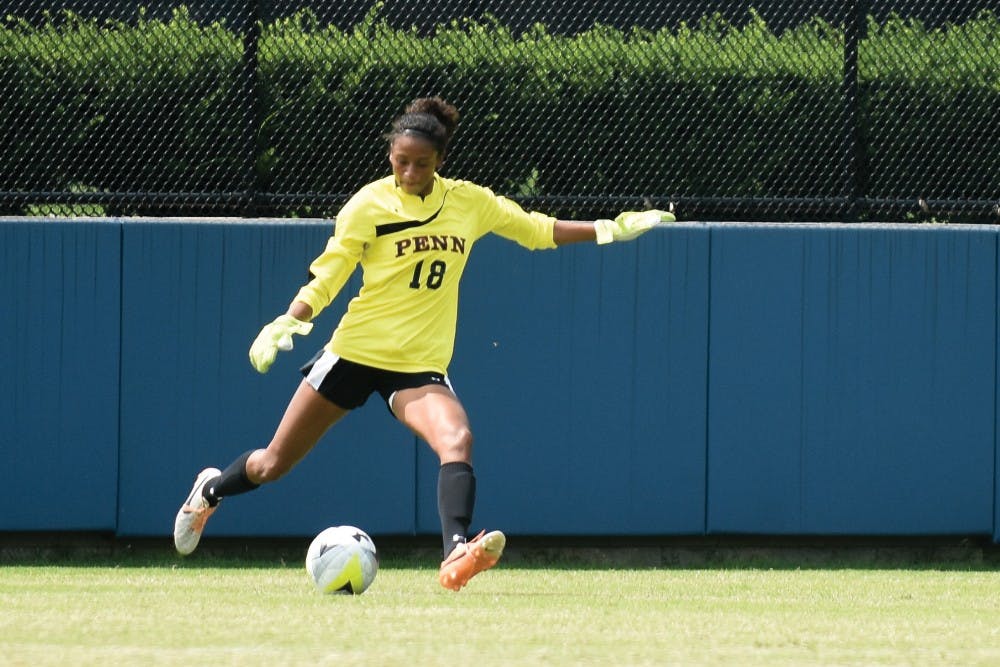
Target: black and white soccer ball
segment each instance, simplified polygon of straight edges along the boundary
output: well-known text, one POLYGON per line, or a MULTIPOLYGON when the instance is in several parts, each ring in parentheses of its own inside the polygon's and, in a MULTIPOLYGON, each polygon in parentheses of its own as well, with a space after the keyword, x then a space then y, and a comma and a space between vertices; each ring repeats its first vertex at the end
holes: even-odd
POLYGON ((378 558, 376 548, 370 536, 364 531, 356 527, 344 525, 327 528, 318 534, 313 540, 308 549, 305 562, 307 571, 320 592, 335 594, 361 594, 373 583, 378 570, 378 558))

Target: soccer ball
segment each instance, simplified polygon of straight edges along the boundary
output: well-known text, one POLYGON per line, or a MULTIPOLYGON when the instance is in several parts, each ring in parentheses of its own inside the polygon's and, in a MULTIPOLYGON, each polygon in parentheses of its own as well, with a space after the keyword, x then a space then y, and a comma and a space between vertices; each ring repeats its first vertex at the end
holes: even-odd
POLYGON ((306 569, 320 592, 338 594, 361 594, 372 584, 378 569, 378 558, 374 543, 366 532, 358 528, 344 525, 326 528, 314 538, 308 549, 305 562, 306 569))

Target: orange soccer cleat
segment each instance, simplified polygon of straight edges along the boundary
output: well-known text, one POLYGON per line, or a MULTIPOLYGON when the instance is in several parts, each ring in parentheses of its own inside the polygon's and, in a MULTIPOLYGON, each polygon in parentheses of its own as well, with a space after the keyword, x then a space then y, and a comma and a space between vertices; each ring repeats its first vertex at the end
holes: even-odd
POLYGON ((442 586, 454 591, 459 591, 475 575, 494 566, 501 556, 507 540, 501 531, 492 531, 488 533, 481 531, 476 537, 469 541, 458 545, 441 564, 439 575, 439 580, 442 586))

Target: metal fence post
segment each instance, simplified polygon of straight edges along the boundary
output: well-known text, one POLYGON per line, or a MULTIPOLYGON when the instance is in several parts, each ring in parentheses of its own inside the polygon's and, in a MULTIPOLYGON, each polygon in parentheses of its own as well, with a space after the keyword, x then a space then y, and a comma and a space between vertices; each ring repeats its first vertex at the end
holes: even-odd
POLYGON ((260 35, 260 0, 247 0, 243 38, 242 85, 244 104, 243 144, 245 152, 246 167, 244 193, 241 211, 245 217, 255 217, 258 213, 259 186, 256 165, 258 151, 257 142, 260 125, 260 93, 258 83, 259 64, 258 59, 258 50, 260 35))
POLYGON ((846 201, 843 209, 845 222, 859 221, 864 213, 865 180, 863 173, 863 150, 860 122, 861 115, 858 73, 859 46, 866 14, 866 0, 852 0, 845 3, 846 12, 844 22, 844 63, 842 87, 843 117, 843 158, 844 162, 843 195, 846 201))

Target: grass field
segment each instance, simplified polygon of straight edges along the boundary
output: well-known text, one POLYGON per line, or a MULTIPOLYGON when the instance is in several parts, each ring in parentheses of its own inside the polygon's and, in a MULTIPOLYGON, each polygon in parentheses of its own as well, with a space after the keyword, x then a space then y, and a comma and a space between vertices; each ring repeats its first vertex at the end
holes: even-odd
POLYGON ((1000 567, 988 561, 963 558, 938 563, 915 558, 872 558, 871 552, 815 557, 797 551, 782 555, 741 552, 722 557, 690 558, 658 550, 652 558, 620 553, 573 552, 545 558, 511 557, 457 594, 441 589, 436 582, 436 563, 430 555, 387 554, 372 589, 358 597, 323 596, 315 591, 294 551, 287 555, 233 557, 198 553, 183 561, 165 552, 64 558, 8 557, 0 573, 0 665, 649 665, 682 664, 781 665, 1000 665, 1000 567))

